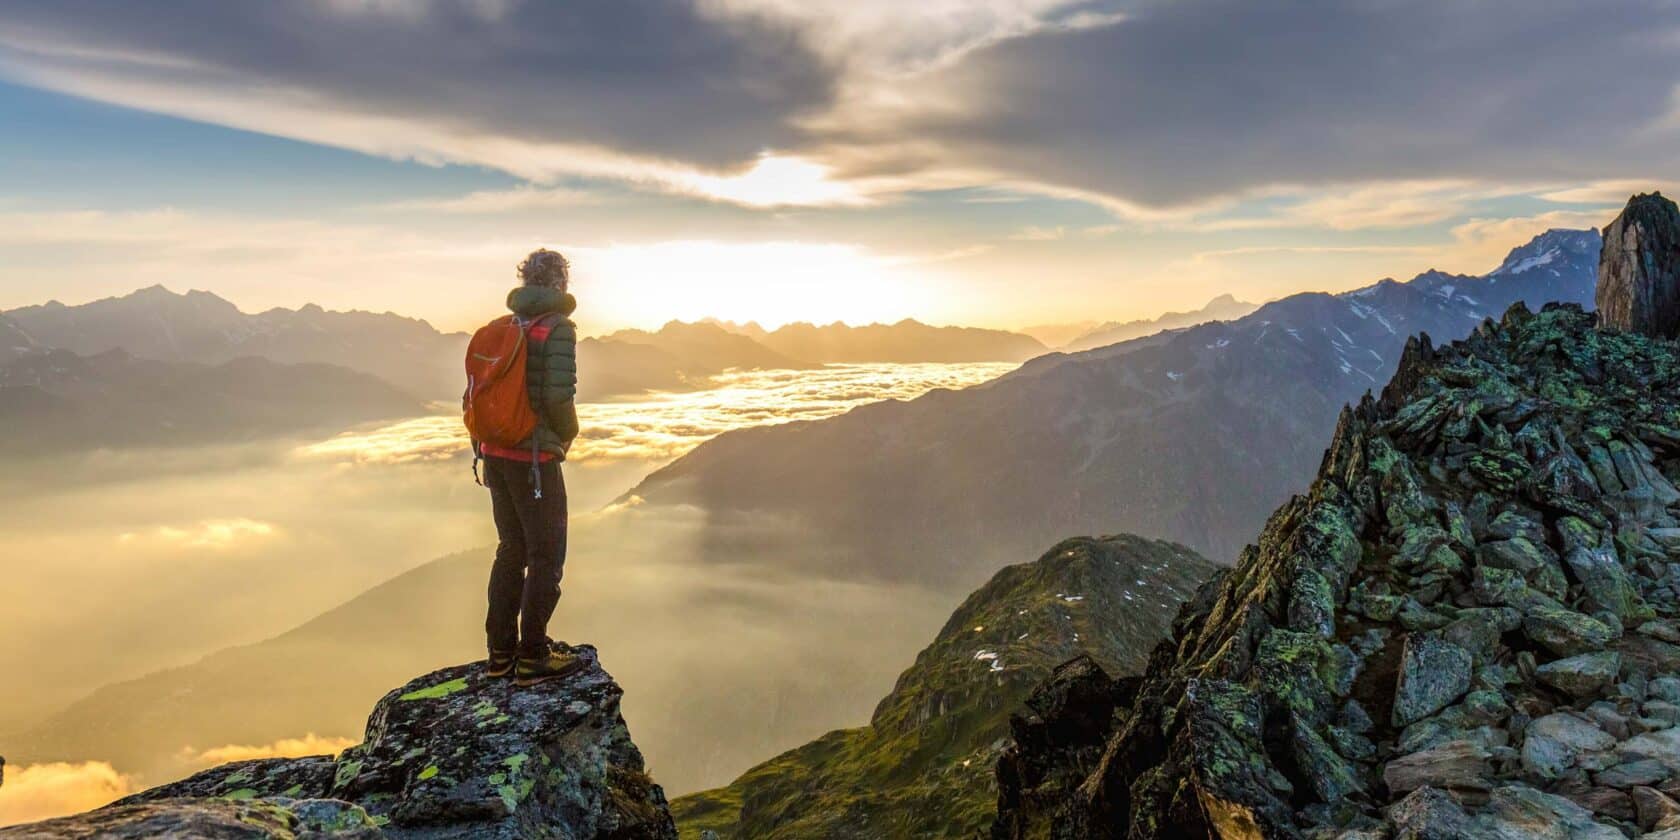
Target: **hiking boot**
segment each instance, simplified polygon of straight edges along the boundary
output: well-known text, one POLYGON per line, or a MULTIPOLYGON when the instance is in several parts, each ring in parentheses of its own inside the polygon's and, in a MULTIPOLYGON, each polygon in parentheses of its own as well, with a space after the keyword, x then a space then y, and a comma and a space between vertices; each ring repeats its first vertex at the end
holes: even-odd
POLYGON ((490 651, 486 664, 486 675, 493 678, 507 677, 515 668, 516 655, 513 651, 490 651))
POLYGON ((515 680, 516 685, 523 687, 535 685, 545 681, 568 676, 584 668, 587 664, 587 660, 565 649, 550 645, 548 650, 536 657, 519 656, 514 668, 515 680))

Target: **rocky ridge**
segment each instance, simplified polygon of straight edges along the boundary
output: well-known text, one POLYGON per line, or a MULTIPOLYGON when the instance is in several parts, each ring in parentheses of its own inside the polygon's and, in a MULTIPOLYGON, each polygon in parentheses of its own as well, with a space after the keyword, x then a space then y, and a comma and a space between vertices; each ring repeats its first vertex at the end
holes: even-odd
POLYGON ((5 840, 99 837, 209 837, 568 838, 609 840, 672 840, 676 835, 662 790, 651 779, 618 711, 622 690, 600 666, 592 646, 577 647, 590 666, 570 677, 522 690, 510 680, 484 677, 482 664, 459 665, 422 676, 387 694, 373 709, 363 742, 336 756, 264 759, 232 763, 128 797, 102 809, 75 816, 0 830, 5 840))
POLYGON ((973 837, 989 826, 995 797, 990 771, 1007 736, 1010 713, 1057 664, 1070 658, 1118 673, 1135 673, 1182 603, 1215 568, 1184 546, 1128 535, 1064 540, 1036 561, 1008 566, 963 601, 931 644, 920 653, 876 709, 868 726, 832 732, 753 768, 725 787, 678 799, 672 808, 684 837, 763 838, 848 838, 973 837))
POLYGON ((1595 318, 1572 305, 1552 305, 1535 315, 1520 303, 1461 342, 1435 349, 1426 336, 1411 340, 1384 395, 1344 411, 1312 489, 1281 507, 1239 561, 1190 601, 1136 684, 1076 670, 1041 686, 1015 725, 1017 746, 999 763, 1000 805, 993 837, 1462 838, 1557 838, 1680 837, 1680 496, 1680 351, 1669 342, 1596 329, 1595 318))

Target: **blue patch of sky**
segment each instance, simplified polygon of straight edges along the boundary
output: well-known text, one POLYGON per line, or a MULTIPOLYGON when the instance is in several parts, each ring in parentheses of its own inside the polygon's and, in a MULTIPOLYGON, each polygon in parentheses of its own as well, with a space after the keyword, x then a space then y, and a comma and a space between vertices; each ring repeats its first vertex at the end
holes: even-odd
POLYGON ((502 173, 469 166, 436 166, 384 159, 350 151, 120 107, 0 81, 0 201, 14 209, 142 209, 166 206, 188 209, 317 214, 387 202, 511 187, 519 180, 502 173))

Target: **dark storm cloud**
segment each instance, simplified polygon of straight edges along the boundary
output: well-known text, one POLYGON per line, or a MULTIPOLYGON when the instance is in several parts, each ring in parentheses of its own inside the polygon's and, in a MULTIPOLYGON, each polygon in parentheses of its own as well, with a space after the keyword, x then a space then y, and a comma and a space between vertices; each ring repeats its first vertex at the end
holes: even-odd
POLYGON ((224 0, 57 0, 51 3, 0 2, 0 42, 76 49, 57 58, 106 75, 136 74, 186 85, 203 76, 320 93, 349 110, 524 141, 598 144, 628 153, 718 166, 750 159, 764 147, 793 145, 797 138, 789 118, 829 102, 833 78, 791 31, 758 18, 702 16, 688 0, 583 0, 579 2, 515 2, 511 0, 292 0, 288 2, 228 2, 224 0), (168 62, 132 62, 111 55, 168 56, 168 62))
MULTIPOLYGON (((1654 177, 1680 165, 1680 0, 1202 0, 1040 3, 1034 24, 1001 13, 948 33, 914 4, 720 0, 682 0, 292 0, 285 2, 66 0, 43 4, 0 0, 0 56, 39 44, 43 83, 112 100, 382 153, 424 152, 518 172, 640 177, 569 162, 545 144, 595 144, 634 158, 710 167, 740 164, 766 148, 824 163, 881 191, 1008 181, 1157 206, 1188 204, 1272 186, 1445 179, 1501 184, 1654 177), (257 109, 288 92, 306 91, 344 114, 392 118, 439 133, 407 146, 352 122, 306 132, 254 121, 221 101, 193 110, 198 91, 239 91, 257 109), (927 72, 905 74, 904 50, 949 57, 927 72), (160 105, 159 86, 182 94, 160 105)), ((968 10, 1026 8, 1019 0, 973 0, 968 10)), ((665 172, 678 191, 708 192, 665 172)))
MULTIPOLYGON (((953 158, 1043 182, 1151 204, 1181 203, 1266 185, 1416 178, 1540 179, 1651 176, 1680 162, 1674 96, 1680 76, 1680 4, 1658 0, 1480 2, 1476 0, 1181 0, 1145 3, 1122 22, 1094 28, 1042 33, 997 44, 924 81, 923 97, 959 108, 914 114, 891 122, 895 135, 939 140, 953 158)), ((865 147, 892 139, 865 135, 865 147)))

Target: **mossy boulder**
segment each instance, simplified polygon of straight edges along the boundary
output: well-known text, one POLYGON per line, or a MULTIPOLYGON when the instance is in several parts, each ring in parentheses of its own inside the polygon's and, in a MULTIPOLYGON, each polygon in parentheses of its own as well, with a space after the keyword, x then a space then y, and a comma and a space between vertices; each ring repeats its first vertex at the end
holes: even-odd
POLYGON ((575 649, 589 664, 575 675, 526 688, 485 676, 482 663, 457 666, 422 676, 387 694, 370 714, 364 741, 336 756, 257 760, 226 765, 127 798, 96 814, 103 821, 110 810, 147 820, 161 808, 180 808, 189 816, 209 802, 237 802, 270 816, 286 831, 303 834, 408 838, 498 838, 557 837, 626 840, 674 840, 676 834, 662 790, 651 781, 618 709, 622 690, 600 666, 592 646, 575 649))

